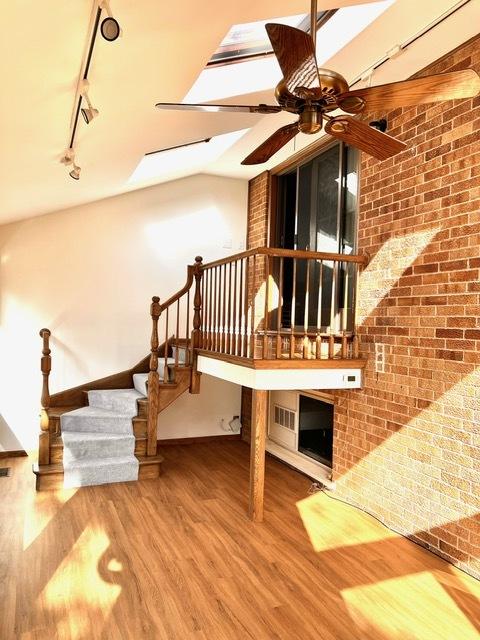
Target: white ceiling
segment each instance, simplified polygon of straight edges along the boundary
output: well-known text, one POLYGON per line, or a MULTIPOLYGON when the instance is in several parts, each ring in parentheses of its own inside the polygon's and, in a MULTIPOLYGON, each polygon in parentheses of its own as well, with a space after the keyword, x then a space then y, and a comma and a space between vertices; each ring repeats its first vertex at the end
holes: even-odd
MULTIPOLYGON (((2 62, 2 89, 0 96, 0 224, 100 199, 135 188, 127 181, 146 152, 251 127, 249 132, 218 158, 164 173, 151 184, 198 172, 250 178, 266 167, 242 167, 239 162, 272 131, 293 119, 288 113, 266 116, 248 114, 160 112, 153 107, 157 101, 182 101, 191 89, 211 55, 232 24, 308 12, 309 0, 243 0, 239 2, 185 0, 170 4, 155 0, 110 0, 112 11, 123 29, 123 37, 111 44, 97 37, 90 74, 90 98, 101 114, 88 126, 80 122, 75 153, 82 170, 81 180, 73 181, 59 161, 68 143, 75 91, 88 36, 93 0, 77 0, 73 2, 16 0, 2 5, 0 24, 0 50, 2 62)), ((403 42, 458 2, 451 0, 398 0, 325 64, 352 80, 397 44, 403 42)), ((480 0, 471 0, 460 11, 374 74, 373 84, 405 78, 477 33, 480 20, 480 0)), ((221 101, 250 104, 273 101, 273 87, 279 76, 273 70, 269 88, 250 94, 243 92, 221 101)), ((319 0, 319 10, 355 4, 355 0, 319 0)), ((295 150, 292 142, 266 166, 276 164, 295 150)), ((311 136, 299 136, 295 140, 296 149, 313 141, 311 136)))

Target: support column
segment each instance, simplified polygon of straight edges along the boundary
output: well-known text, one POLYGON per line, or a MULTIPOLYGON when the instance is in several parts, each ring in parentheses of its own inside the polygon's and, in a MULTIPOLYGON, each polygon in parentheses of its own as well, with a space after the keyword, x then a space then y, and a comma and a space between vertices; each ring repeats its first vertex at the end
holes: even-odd
POLYGON ((265 390, 253 390, 252 395, 251 445, 250 462, 250 483, 249 506, 249 516, 251 520, 258 522, 263 521, 264 489, 265 457, 265 445, 267 425, 267 406, 268 392, 265 390))

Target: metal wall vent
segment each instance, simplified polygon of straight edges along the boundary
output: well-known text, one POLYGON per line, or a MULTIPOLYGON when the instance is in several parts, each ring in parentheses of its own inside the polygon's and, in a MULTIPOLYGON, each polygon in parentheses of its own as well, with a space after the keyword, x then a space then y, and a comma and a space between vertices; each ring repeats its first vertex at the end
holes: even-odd
POLYGON ((287 428, 293 431, 295 430, 295 412, 284 408, 278 405, 274 405, 274 422, 279 425, 283 427, 287 428))

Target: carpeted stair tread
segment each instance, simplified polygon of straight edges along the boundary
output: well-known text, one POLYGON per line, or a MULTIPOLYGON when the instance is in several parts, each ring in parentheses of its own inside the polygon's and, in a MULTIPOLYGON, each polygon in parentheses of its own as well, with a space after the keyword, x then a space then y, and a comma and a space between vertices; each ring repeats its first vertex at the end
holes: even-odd
POLYGON ((94 390, 88 392, 89 405, 63 413, 60 417, 63 446, 64 487, 69 488, 127 481, 134 481, 138 479, 139 460, 134 455, 135 445, 132 418, 138 415, 138 400, 145 395, 134 388, 130 389, 94 390))
POLYGON ((135 446, 135 438, 132 434, 75 432, 65 432, 62 437, 63 441, 63 457, 64 463, 74 462, 83 459, 90 459, 95 460, 116 457, 130 456, 135 446))
POLYGON ((104 408, 85 406, 65 414, 61 415, 61 425, 62 433, 69 432, 90 432, 113 433, 132 433, 132 416, 123 415, 104 408))
POLYGON ((118 482, 135 481, 138 479, 138 473, 139 463, 136 457, 132 456, 115 457, 96 459, 85 459, 72 461, 68 465, 68 469, 64 464, 64 488, 70 488, 84 486, 91 486, 118 482))
POLYGON ((145 395, 134 388, 130 389, 93 390, 88 391, 88 401, 90 407, 101 408, 131 417, 137 415, 138 411, 137 401, 145 395))

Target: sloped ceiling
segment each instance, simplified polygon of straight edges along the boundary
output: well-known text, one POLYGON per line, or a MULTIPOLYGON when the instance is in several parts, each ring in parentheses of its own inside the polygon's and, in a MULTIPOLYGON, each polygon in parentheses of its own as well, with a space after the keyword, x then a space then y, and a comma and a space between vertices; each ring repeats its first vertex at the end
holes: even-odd
MULTIPOLYGON (((144 154, 150 151, 246 128, 251 130, 220 158, 201 167, 200 171, 247 178, 257 174, 263 167, 240 167, 240 160, 274 130, 292 119, 291 115, 262 116, 247 114, 160 112, 153 107, 156 101, 183 101, 213 52, 233 24, 309 12, 309 0, 243 0, 239 2, 185 0, 173 4, 155 1, 110 0, 112 12, 121 24, 124 36, 111 44, 97 37, 90 74, 90 96, 101 115, 88 126, 80 123, 76 147, 77 159, 82 168, 81 181, 71 180, 59 160, 68 143, 75 92, 94 11, 92 0, 77 0, 73 2, 16 0, 2 5, 0 17, 0 45, 2 57, 2 87, 0 97, 0 223, 41 214, 114 195, 133 188, 126 182, 144 154)), ((332 57, 325 66, 337 69, 350 80, 369 67, 394 45, 405 40, 456 3, 451 0, 397 0, 377 20, 332 57)), ((375 79, 375 83, 404 78, 475 34, 478 28, 480 13, 479 0, 472 0, 449 21, 448 29, 440 26, 420 43, 384 67, 375 79)), ((251 103, 273 101, 274 77, 269 88, 255 93, 232 96, 224 102, 251 103)), ((319 10, 355 4, 354 0, 319 0, 319 10)), ((292 153, 294 146, 288 146, 270 165, 292 153)), ((311 137, 303 136, 296 141, 297 148, 313 141, 311 137)), ((165 172, 155 182, 164 181, 179 176, 165 172)), ((194 171, 185 165, 182 176, 194 171)))

